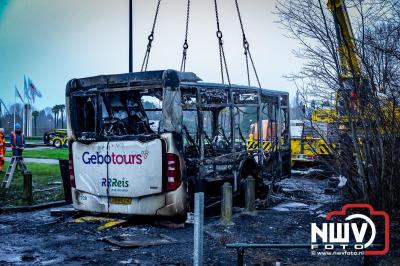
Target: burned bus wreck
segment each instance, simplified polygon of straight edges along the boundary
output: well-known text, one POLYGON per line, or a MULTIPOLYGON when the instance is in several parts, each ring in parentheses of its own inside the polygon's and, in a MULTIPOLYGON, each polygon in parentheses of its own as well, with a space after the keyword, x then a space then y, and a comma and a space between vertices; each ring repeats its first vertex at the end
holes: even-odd
POLYGON ((68 133, 70 140, 70 174, 74 207, 81 210, 142 215, 183 216, 192 208, 192 196, 195 191, 205 191, 207 205, 217 202, 223 182, 230 182, 239 201, 243 193, 244 180, 249 176, 255 177, 259 196, 265 195, 269 184, 275 179, 290 176, 290 144, 288 102, 288 93, 244 86, 204 83, 194 73, 166 70, 102 76, 71 80, 67 86, 68 133), (250 133, 255 144, 250 148, 247 142, 250 133), (257 134, 248 129, 257 122, 257 134))

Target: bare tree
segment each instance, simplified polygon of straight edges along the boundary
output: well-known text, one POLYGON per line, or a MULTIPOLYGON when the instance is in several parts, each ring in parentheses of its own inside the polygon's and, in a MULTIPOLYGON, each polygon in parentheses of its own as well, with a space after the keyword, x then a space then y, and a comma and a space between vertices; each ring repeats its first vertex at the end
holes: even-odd
POLYGON ((64 116, 65 106, 64 104, 60 104, 59 106, 58 104, 59 111, 61 114, 61 128, 64 128, 64 116))
MULTIPOLYGON (((352 199, 371 203, 375 206, 390 211, 399 210, 400 198, 397 192, 400 187, 400 178, 396 171, 400 166, 399 148, 400 144, 400 111, 399 107, 400 83, 400 46, 398 42, 400 35, 400 9, 398 1, 378 0, 349 0, 345 2, 350 13, 353 27, 355 48, 361 69, 356 69, 359 65, 354 65, 349 55, 338 52, 339 45, 337 33, 343 29, 335 23, 334 18, 322 0, 280 0, 277 4, 277 13, 280 17, 280 23, 289 31, 289 36, 299 41, 299 49, 294 53, 300 58, 304 59, 304 64, 300 72, 290 76, 300 87, 300 93, 306 109, 324 104, 336 94, 344 102, 332 101, 330 104, 343 105, 343 114, 332 117, 339 123, 346 123, 350 129, 354 154, 340 154, 340 156, 348 156, 347 160, 340 160, 341 164, 348 163, 348 191, 352 199), (349 70, 344 69, 341 64, 343 60, 349 61, 349 70), (350 169, 357 169, 353 173, 350 169)), ((351 48, 350 43, 345 43, 348 52, 351 48)), ((337 149, 334 154, 339 157, 337 149)), ((332 147, 338 147, 332 142, 332 147)), ((339 171, 339 164, 335 170, 339 171)))
POLYGON ((58 117, 59 109, 59 105, 56 105, 52 107, 52 111, 54 114, 54 128, 55 130, 58 126, 58 117))

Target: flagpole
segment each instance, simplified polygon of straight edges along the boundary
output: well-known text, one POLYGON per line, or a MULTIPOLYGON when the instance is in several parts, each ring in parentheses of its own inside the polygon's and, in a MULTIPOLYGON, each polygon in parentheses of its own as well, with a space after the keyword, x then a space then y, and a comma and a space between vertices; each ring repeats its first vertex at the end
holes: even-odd
POLYGON ((28 114, 25 104, 25 93, 24 91, 23 104, 23 111, 24 109, 23 116, 23 128, 22 132, 26 135, 24 136, 28 136, 26 131, 27 127, 27 112, 28 114))
POLYGON ((25 135, 25 110, 26 112, 25 106, 25 102, 23 102, 23 122, 22 131, 25 135))
POLYGON ((16 90, 14 89, 15 102, 14 105, 14 133, 15 131, 16 117, 16 90))
POLYGON ((26 133, 25 130, 23 131, 26 136, 30 136, 29 131, 29 114, 28 109, 29 108, 25 109, 26 106, 25 105, 26 99, 28 99, 28 106, 27 106, 28 108, 30 103, 29 100, 29 94, 27 97, 27 90, 26 77, 24 74, 24 94, 23 101, 24 111, 24 115, 26 115, 26 116, 24 120, 24 128, 26 122, 26 133), (25 113, 26 110, 26 114, 25 113))
POLYGON ((133 13, 132 15, 133 0, 129 0, 129 72, 132 73, 133 71, 133 60, 132 55, 133 51, 133 43, 132 26, 132 19, 133 13))
POLYGON ((23 99, 24 109, 24 111, 26 106, 25 123, 25 130, 23 131, 25 135, 25 136, 29 137, 30 135, 29 129, 30 109, 30 105, 29 100, 27 104, 26 103, 26 97, 25 92, 24 90, 24 95, 23 99))

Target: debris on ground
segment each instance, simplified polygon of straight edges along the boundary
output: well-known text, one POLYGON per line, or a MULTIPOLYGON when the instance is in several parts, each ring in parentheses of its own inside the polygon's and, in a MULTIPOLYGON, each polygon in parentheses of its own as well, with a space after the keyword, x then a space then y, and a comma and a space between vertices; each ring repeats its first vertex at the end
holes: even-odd
POLYGON ((347 178, 341 175, 339 177, 340 182, 338 184, 338 188, 343 188, 347 183, 347 178))
POLYGON ((318 176, 319 174, 323 174, 325 171, 323 169, 315 168, 308 168, 306 169, 292 169, 291 172, 292 175, 297 175, 305 177, 309 177, 318 176))
POLYGON ((337 194, 341 188, 342 189, 347 183, 347 178, 341 175, 337 176, 332 176, 328 178, 328 186, 325 190, 324 192, 327 194, 337 194))
POLYGON ((99 241, 103 241, 116 246, 123 248, 134 248, 154 246, 177 243, 177 240, 173 238, 163 234, 151 234, 147 232, 142 233, 134 234, 124 234, 106 237, 99 238, 99 241))
POLYGON ((70 222, 78 223, 91 222, 105 222, 105 223, 98 227, 97 230, 102 230, 107 229, 121 225, 127 222, 126 220, 111 218, 106 217, 88 216, 84 216, 71 220, 70 222))
MULTIPOLYGON (((103 265, 126 264, 153 265, 193 265, 193 224, 186 223, 184 228, 174 228, 154 226, 154 222, 144 222, 137 218, 129 219, 129 224, 98 231, 100 220, 76 222, 70 222, 62 217, 51 216, 51 210, 46 210, 30 212, 1 214, 0 219, 0 242, 3 246, 0 250, 0 264, 37 265, 50 264, 75 265, 96 264, 103 265)), ((240 209, 233 212, 233 225, 228 227, 221 224, 220 217, 206 217, 204 223, 204 265, 236 265, 237 259, 235 252, 226 248, 226 244, 239 242, 260 244, 277 243, 308 243, 310 239, 310 224, 325 221, 326 214, 342 205, 341 194, 331 195, 324 194, 324 190, 328 185, 328 179, 311 178, 295 175, 291 178, 278 181, 280 189, 275 195, 280 197, 276 204, 262 210, 258 210, 257 215, 242 215, 240 209), (280 211, 275 208, 285 208, 290 211, 280 211)), ((246 265, 273 265, 278 261, 283 265, 363 265, 363 256, 311 256, 307 250, 295 249, 250 249, 245 252, 244 261, 246 265)), ((393 243, 397 243, 399 232, 399 223, 394 228, 391 224, 393 243)), ((391 256, 399 256, 399 250, 394 247, 391 250, 391 256)), ((56 209, 69 211, 70 206, 56 209)))
POLYGON ((155 223, 155 225, 163 227, 168 228, 174 229, 183 228, 185 227, 185 223, 176 223, 171 221, 165 220, 156 220, 155 223))
POLYGON ((64 207, 66 208, 51 209, 50 211, 50 215, 53 216, 58 217, 70 215, 70 216, 75 215, 79 213, 80 213, 80 211, 75 209, 76 208, 70 207, 64 207))

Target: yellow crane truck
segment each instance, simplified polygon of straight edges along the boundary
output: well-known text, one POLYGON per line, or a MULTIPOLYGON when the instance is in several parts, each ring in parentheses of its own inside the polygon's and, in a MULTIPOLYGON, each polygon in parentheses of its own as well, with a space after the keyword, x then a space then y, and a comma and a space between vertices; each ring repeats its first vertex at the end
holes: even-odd
MULTIPOLYGON (((323 107, 313 110, 310 121, 291 121, 291 142, 292 164, 297 163, 311 163, 315 162, 322 157, 328 157, 332 154, 337 138, 337 133, 338 123, 347 123, 347 118, 343 111, 344 107, 343 97, 350 95, 355 107, 356 107, 357 95, 354 88, 363 86, 368 83, 363 80, 362 69, 358 56, 354 40, 354 36, 346 8, 343 0, 328 0, 327 5, 333 16, 336 30, 336 37, 338 41, 338 52, 340 72, 340 79, 343 85, 342 88, 337 89, 334 107, 323 107), (357 82, 354 85, 353 81, 357 82)), ((249 137, 247 143, 247 148, 251 149, 258 146, 254 140, 259 139, 255 136, 257 133, 257 124, 250 125, 249 137)), ((268 134, 263 133, 264 149, 270 149, 271 145, 268 139, 268 134)), ((266 121, 267 125, 272 123, 266 121)))

